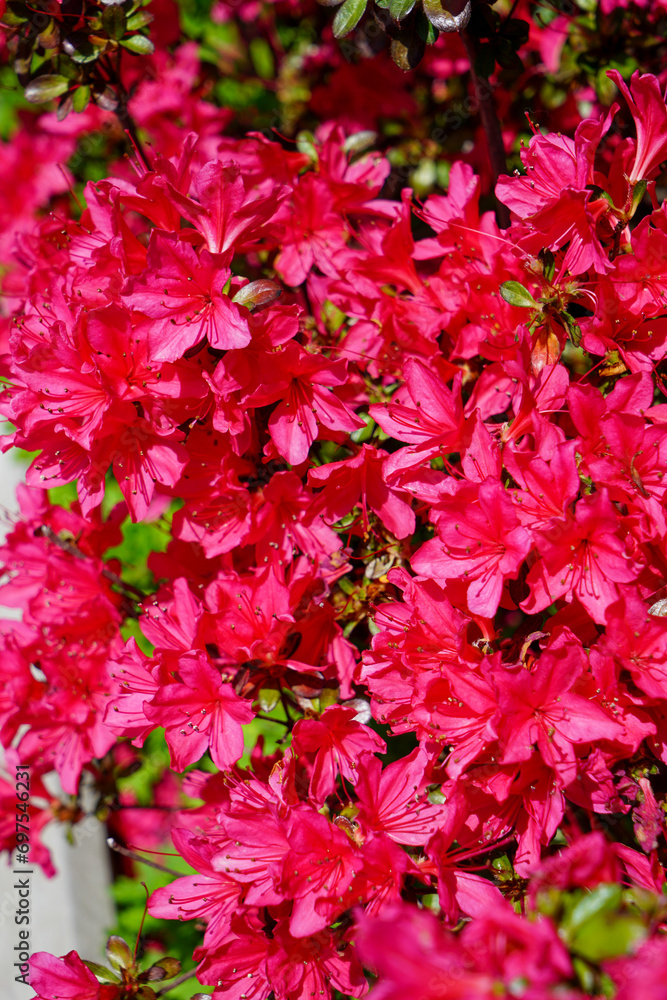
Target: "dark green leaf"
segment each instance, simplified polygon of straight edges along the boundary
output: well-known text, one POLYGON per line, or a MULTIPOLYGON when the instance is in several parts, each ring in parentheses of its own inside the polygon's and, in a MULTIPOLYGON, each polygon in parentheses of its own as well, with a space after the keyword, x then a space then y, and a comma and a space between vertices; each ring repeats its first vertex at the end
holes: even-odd
POLYGON ((103 28, 111 39, 121 40, 126 32, 127 24, 125 12, 120 6, 107 6, 103 12, 102 17, 103 28))
POLYGON ((520 72, 523 67, 520 57, 517 54, 513 42, 507 38, 501 37, 494 45, 495 58, 499 65, 505 69, 520 72))
POLYGON ((103 50, 103 46, 93 44, 88 38, 78 35, 77 37, 71 36, 63 41, 63 48, 73 61, 78 64, 86 64, 96 61, 99 57, 103 50))
POLYGON ((530 28, 528 22, 517 18, 512 18, 504 23, 502 29, 502 33, 516 43, 516 47, 525 44, 528 40, 530 28))
POLYGON ((500 28, 501 20, 499 14, 491 7, 485 4, 476 5, 473 15, 473 24, 475 37, 480 38, 491 38, 497 34, 500 28))
POLYGON ((575 346, 579 346, 581 339, 581 328, 574 318, 570 316, 570 314, 566 312, 559 313, 568 331, 569 338, 575 346))
POLYGON ((547 282, 552 282, 555 275, 555 258, 553 252, 548 249, 544 249, 539 253, 539 258, 542 263, 544 276, 547 282))
POLYGON ((417 12, 415 23, 418 36, 421 40, 427 44, 433 44, 439 36, 439 32, 424 14, 423 10, 419 9, 417 12))
POLYGON ((478 76, 488 79, 492 74, 495 68, 495 54, 494 47, 489 43, 482 43, 478 48, 475 58, 475 71, 478 76))

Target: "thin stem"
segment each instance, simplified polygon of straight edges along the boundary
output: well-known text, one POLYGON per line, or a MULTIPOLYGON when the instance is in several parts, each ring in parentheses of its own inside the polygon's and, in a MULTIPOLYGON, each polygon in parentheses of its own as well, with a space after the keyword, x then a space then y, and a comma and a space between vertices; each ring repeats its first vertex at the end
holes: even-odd
POLYGON ((265 721, 281 725, 287 728, 291 728, 290 723, 285 720, 274 718, 268 715, 261 713, 257 713, 255 718, 261 719, 265 721))
MULTIPOLYGON (((507 166, 500 122, 497 116, 490 83, 481 79, 475 71, 476 44, 474 38, 466 31, 462 31, 460 36, 466 50, 478 105, 479 113, 486 138, 493 179, 494 187, 500 176, 507 173, 507 166)), ((496 198, 496 214, 500 227, 505 229, 510 227, 510 220, 509 209, 496 198)))
POLYGON ((175 987, 195 976, 196 972, 196 968, 183 973, 174 978, 171 982, 155 992, 155 996, 158 997, 165 994, 175 987))
POLYGON ((106 840, 109 848, 120 854, 145 865, 174 876, 178 878, 182 877, 183 873, 174 870, 142 857, 138 854, 123 847, 110 837, 106 840))
POLYGON ((150 897, 150 893, 145 882, 139 883, 144 887, 146 894, 146 901, 139 928, 136 936, 133 954, 133 960, 136 965, 137 954, 139 943, 145 920, 147 914, 148 902, 150 897))
MULTIPOLYGON (((78 559, 85 560, 90 558, 80 549, 76 543, 66 539, 62 539, 49 525, 43 525, 36 531, 67 553, 78 559)), ((105 567, 99 572, 113 584, 122 589, 130 599, 140 602, 147 598, 145 593, 124 580, 114 572, 105 567)))
POLYGON ((499 34, 501 36, 503 35, 507 25, 508 25, 514 14, 520 0, 514 0, 511 8, 500 29, 499 34))

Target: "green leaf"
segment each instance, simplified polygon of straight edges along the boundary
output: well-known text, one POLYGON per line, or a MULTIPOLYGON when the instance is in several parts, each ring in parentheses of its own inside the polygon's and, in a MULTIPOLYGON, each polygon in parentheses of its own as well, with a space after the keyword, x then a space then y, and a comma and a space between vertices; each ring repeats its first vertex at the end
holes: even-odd
POLYGON ((551 283, 553 281, 555 274, 555 257, 551 250, 545 248, 545 249, 540 252, 539 258, 542 263, 545 280, 551 283))
POLYGON ((515 47, 519 47, 527 42, 529 37, 530 27, 528 22, 521 19, 513 18, 504 22, 502 30, 504 35, 516 43, 515 47))
POLYGON ((53 20, 51 20, 45 29, 42 30, 38 36, 38 41, 41 48, 48 49, 54 49, 58 47, 60 43, 60 32, 57 23, 53 20))
POLYGON ((269 713, 275 708, 279 701, 280 697, 280 690, 276 688, 262 687, 258 696, 258 700, 261 708, 264 713, 269 713))
POLYGON ((282 290, 277 283, 269 279, 257 279, 244 286, 235 294, 232 300, 235 303, 240 304, 252 311, 259 307, 267 306, 281 296, 282 290))
POLYGON ((81 65, 94 62, 99 58, 103 50, 102 47, 96 46, 89 43, 83 43, 78 49, 70 54, 72 61, 81 65))
POLYGON ((134 968, 134 961, 132 953, 126 941, 121 937, 117 935, 113 935, 108 938, 106 949, 106 954, 109 962, 116 971, 128 970, 134 968))
POLYGON ((503 299, 511 305, 524 308, 536 308, 538 304, 534 299, 531 293, 518 282, 511 280, 502 283, 500 286, 500 293, 503 299))
POLYGON ((622 898, 622 889, 620 885, 602 883, 590 892, 586 892, 573 908, 567 921, 568 928, 575 931, 588 921, 597 916, 616 910, 620 906, 622 898))
POLYGON ((90 87, 86 85, 82 85, 75 90, 72 98, 73 104, 73 110, 77 112, 83 112, 87 107, 90 101, 91 95, 90 87))
POLYGON ((169 515, 151 523, 134 523, 128 516, 122 524, 123 541, 105 552, 105 560, 119 559, 122 565, 121 572, 122 579, 141 590, 153 590, 153 576, 147 565, 148 558, 152 552, 164 552, 169 542, 169 515))
POLYGON ((23 4, 14 3, 8 5, 2 17, 2 21, 5 26, 14 27, 26 22, 29 19, 27 7, 23 4))
POLYGON ((338 703, 340 691, 338 686, 329 687, 325 686, 320 694, 319 703, 320 711, 323 712, 326 708, 338 703))
POLYGON ((154 46, 151 40, 146 36, 138 34, 127 39, 123 39, 120 43, 126 49, 136 54, 145 55, 154 53, 154 46))
POLYGON ((126 27, 128 31, 133 31, 138 30, 150 24, 154 19, 155 16, 144 10, 140 10, 128 17, 126 27))
POLYGON ((333 33, 336 38, 341 38, 353 30, 357 25, 365 11, 367 4, 367 0, 346 0, 337 12, 333 22, 333 33))
POLYGON ((416 23, 416 28, 418 36, 421 40, 427 44, 433 44, 439 36, 439 31, 424 14, 423 10, 417 10, 416 23))
POLYGON ((127 21, 125 12, 120 6, 107 6, 102 14, 102 21, 103 27, 110 38, 117 40, 122 39, 127 29, 127 21))
POLYGON ((258 36, 250 40, 249 47, 249 53, 254 68, 257 74, 261 79, 270 80, 274 78, 275 74, 275 62, 272 50, 267 40, 258 36))
POLYGON ((354 133, 347 137, 343 144, 343 148, 346 153, 354 155, 362 152, 370 148, 376 143, 378 136, 376 132, 369 130, 365 130, 354 133))
POLYGON ((575 347, 578 347, 581 340, 581 328, 574 318, 566 311, 559 313, 559 315, 567 328, 569 337, 575 347))
POLYGON ((96 977, 100 982, 109 984, 120 985, 121 981, 116 975, 104 966, 91 961, 83 960, 84 963, 96 977))
POLYGON ((147 986, 141 986, 139 990, 135 993, 136 1000, 155 1000, 157 995, 153 989, 147 986))
POLYGON ((355 443, 362 443, 369 440, 371 438, 376 426, 375 422, 366 412, 358 415, 365 421, 366 426, 352 432, 350 436, 355 443))
POLYGON ((46 74, 30 82, 25 89, 25 98, 32 103, 46 103, 60 96, 68 90, 70 84, 68 79, 63 76, 55 74, 46 74))
POLYGON ((411 30, 401 28, 399 36, 393 38, 390 47, 390 54, 393 61, 402 71, 406 72, 415 68, 423 57, 425 49, 425 43, 419 35, 411 30))
POLYGON ((308 130, 301 130, 296 137, 296 147, 299 152, 308 156, 313 163, 317 163, 319 158, 318 150, 315 141, 314 134, 308 130))
POLYGON ((648 182, 645 180, 640 180, 634 184, 632 191, 632 197, 631 214, 634 216, 643 198, 647 188, 648 182))
POLYGON ((416 0, 390 0, 389 7, 389 13, 393 20, 398 21, 402 20, 414 7, 416 0))
POLYGON ((138 977, 139 981, 158 982, 172 978, 179 974, 181 970, 181 962, 177 959, 170 957, 166 957, 154 963, 145 973, 138 977))
POLYGON ((512 43, 509 39, 501 38, 498 42, 493 45, 495 57, 498 64, 503 68, 518 73, 522 72, 523 64, 520 58, 514 49, 512 43))

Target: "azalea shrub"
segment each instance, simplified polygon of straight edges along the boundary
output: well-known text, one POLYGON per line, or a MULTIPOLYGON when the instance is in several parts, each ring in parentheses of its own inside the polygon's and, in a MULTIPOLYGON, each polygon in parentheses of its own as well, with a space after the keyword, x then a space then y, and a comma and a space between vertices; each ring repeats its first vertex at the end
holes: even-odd
POLYGON ((345 2, 334 12, 309 0, 11 0, 1 4, 0 215, 3 446, 29 462, 1 552, 0 604, 17 612, 1 622, 2 849, 13 857, 17 820, 30 826, 30 860, 55 874, 41 831, 55 823, 70 829, 96 815, 114 846, 118 923, 107 942, 107 966, 77 953, 32 955, 29 979, 36 1000, 140 1000, 361 998, 578 1000, 667 996, 666 804, 667 798, 667 116, 667 4, 660 0, 345 2), (15 815, 15 768, 29 771, 31 795, 15 815))

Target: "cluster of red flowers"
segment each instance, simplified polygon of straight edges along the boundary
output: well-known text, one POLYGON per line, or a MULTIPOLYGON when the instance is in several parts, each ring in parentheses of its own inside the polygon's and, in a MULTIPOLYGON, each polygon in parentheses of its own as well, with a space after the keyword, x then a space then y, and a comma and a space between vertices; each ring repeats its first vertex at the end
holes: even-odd
MULTIPOLYGON (((380 197, 391 167, 369 136, 329 120, 295 150, 260 135, 219 139, 224 114, 192 97, 182 115, 197 132, 141 121, 160 148, 85 188, 85 210, 75 219, 65 208, 20 227, 6 288, 7 344, 2 412, 15 428, 4 441, 33 453, 18 521, 2 548, 1 603, 22 609, 22 622, 2 622, 0 732, 8 761, 30 766, 43 803, 30 806, 34 832, 65 809, 38 782, 55 769, 66 794, 76 796, 84 770, 96 779, 104 756, 139 747, 160 726, 185 795, 200 802, 171 819, 173 844, 195 872, 152 894, 148 910, 155 916, 204 922, 197 976, 229 1000, 365 994, 364 966, 381 974, 373 997, 580 999, 589 995, 553 914, 527 919, 544 894, 623 882, 659 902, 665 880, 658 850, 665 816, 652 772, 667 763, 666 481, 667 413, 660 367, 667 353, 667 213, 655 187, 667 149, 667 108, 658 78, 637 72, 628 83, 611 71, 635 132, 619 126, 620 104, 579 123, 573 136, 536 132, 521 154, 524 172, 502 177, 494 191, 512 215, 508 230, 480 206, 480 181, 464 158, 452 163, 448 191, 418 202, 380 197), (169 545, 149 558, 160 589, 148 596, 126 581, 115 554, 124 520, 154 522, 173 512, 169 545), (269 712, 288 732, 283 747, 267 756, 258 743, 243 771, 244 726, 269 712), (76 481, 78 500, 67 509, 52 502, 47 491, 76 481), (502 881, 484 861, 495 851, 511 857, 511 878, 502 881), (124 500, 103 508, 111 470, 124 500), (626 818, 635 846, 612 832, 626 818), (146 642, 125 637, 136 619, 146 642), (192 769, 206 754, 216 768, 192 769)), ((619 1000, 663 994, 667 955, 659 917, 642 925, 625 957, 607 961, 604 974, 619 1000)), ((35 957, 31 982, 38 995, 107 1000, 123 995, 71 955, 35 957)), ((42 167, 47 196, 63 187, 42 167)))

